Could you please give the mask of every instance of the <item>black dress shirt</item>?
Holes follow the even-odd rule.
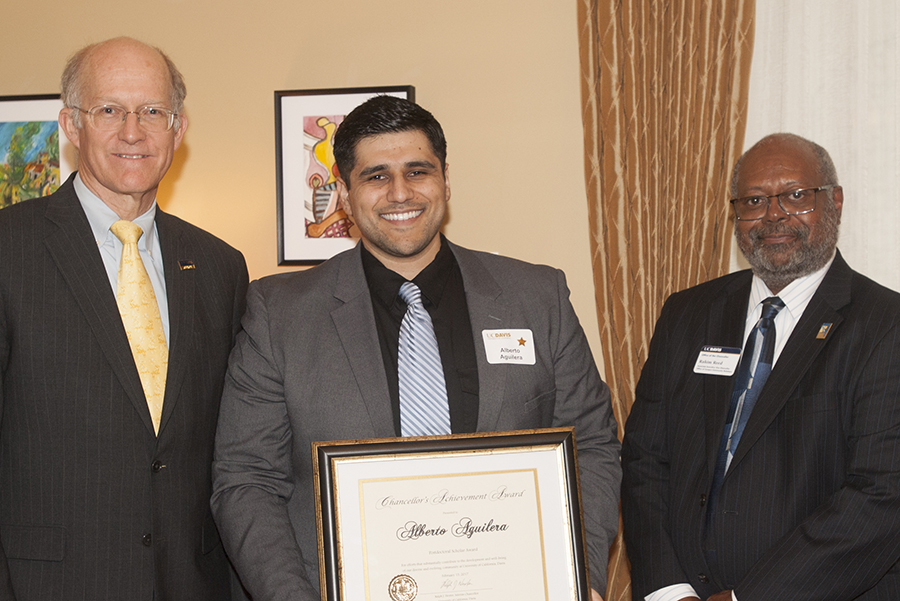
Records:
[[[477,426],[479,390],[475,346],[461,272],[454,255],[441,234],[441,248],[433,261],[411,281],[421,289],[423,304],[434,324],[447,390],[452,433],[475,433]],[[387,268],[363,247],[362,262],[372,300],[376,325],[389,388],[396,434],[401,435],[398,369],[398,357],[400,326],[408,306],[399,296],[400,287],[407,279]]]

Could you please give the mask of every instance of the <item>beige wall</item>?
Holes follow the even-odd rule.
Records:
[[[567,273],[573,300],[599,363],[599,341],[590,270],[580,114],[576,3],[556,0],[320,0],[259,2],[162,0],[152,3],[125,3],[109,0],[87,0],[78,3],[14,1],[3,5],[4,34],[0,38],[0,95],[55,93],[65,58],[82,45],[118,35],[130,35],[164,48],[184,73],[189,91],[186,104],[190,123],[182,148],[159,194],[163,208],[216,234],[244,252],[253,278],[289,269],[277,266],[273,96],[274,90],[413,84],[418,102],[433,112],[447,132],[452,194],[446,236],[463,245],[560,267]]]

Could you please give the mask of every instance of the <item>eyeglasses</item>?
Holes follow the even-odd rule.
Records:
[[[111,131],[120,128],[125,121],[128,114],[135,114],[140,125],[148,132],[162,133],[171,129],[178,114],[166,108],[153,106],[144,106],[133,111],[129,111],[118,105],[102,105],[86,110],[79,107],[73,107],[87,114],[93,126],[99,130]]]
[[[790,215],[800,215],[810,213],[816,209],[816,192],[823,190],[832,190],[837,185],[827,185],[818,187],[792,190],[775,195],[768,196],[762,195],[744,197],[729,200],[735,211],[736,218],[743,221],[760,220],[765,216],[770,205],[770,199],[777,198],[779,206],[784,213]]]

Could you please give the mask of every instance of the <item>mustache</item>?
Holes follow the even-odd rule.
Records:
[[[397,203],[390,205],[390,206],[379,211],[378,214],[393,213],[399,213],[411,211],[423,210],[427,207],[427,203],[415,202],[404,202],[402,203]]]
[[[757,241],[763,237],[771,235],[788,234],[795,236],[798,240],[805,241],[809,234],[809,228],[802,225],[792,225],[785,223],[764,223],[752,229],[747,233],[751,241]]]

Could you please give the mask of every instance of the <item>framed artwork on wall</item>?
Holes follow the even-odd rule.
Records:
[[[347,114],[366,100],[377,95],[391,95],[415,101],[413,86],[376,87],[275,91],[276,179],[278,234],[278,265],[309,265],[319,263],[356,244],[358,237],[352,221],[339,206],[336,189],[336,172],[333,153],[333,136]]]
[[[52,193],[74,171],[75,149],[60,130],[57,119],[62,105],[59,94],[42,95],[0,96],[0,208]]]

